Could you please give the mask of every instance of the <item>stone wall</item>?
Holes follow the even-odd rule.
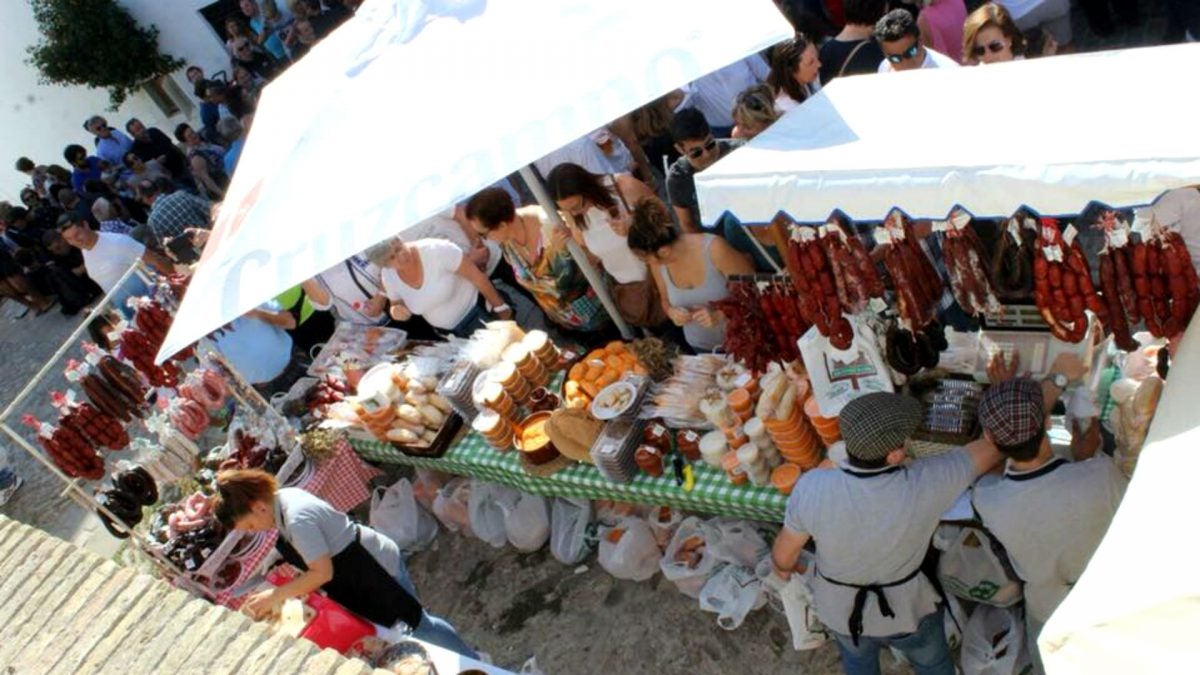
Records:
[[[37,530],[0,516],[0,673],[16,675],[39,673],[112,673],[130,675],[145,673],[261,674],[294,673],[310,675],[380,675],[386,671],[372,669],[360,660],[349,660],[332,650],[321,650],[311,643],[275,634],[245,616],[191,596],[149,575],[138,573]]]

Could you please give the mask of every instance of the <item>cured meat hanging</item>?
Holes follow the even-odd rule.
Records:
[[[970,224],[970,215],[957,210],[944,225],[946,236],[942,246],[947,272],[954,297],[965,313],[975,316],[1000,317],[1003,313],[1003,308],[992,289],[991,283],[983,263],[983,245]]]
[[[1077,343],[1087,334],[1088,320],[1085,309],[1093,312],[1102,322],[1106,321],[1108,312],[1095,291],[1086,259],[1076,239],[1076,232],[1073,226],[1068,225],[1065,231],[1060,231],[1057,219],[1043,218],[1040,222],[1037,244],[1038,251],[1034,258],[1035,301],[1041,315],[1055,337],[1066,342]]]

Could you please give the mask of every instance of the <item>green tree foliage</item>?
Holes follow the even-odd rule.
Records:
[[[114,0],[29,0],[43,40],[28,48],[29,63],[38,69],[43,82],[51,84],[80,85],[108,89],[111,109],[115,109],[146,79],[167,74],[183,65],[181,60],[158,51],[156,27],[143,28]]]

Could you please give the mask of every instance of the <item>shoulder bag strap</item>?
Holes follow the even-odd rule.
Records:
[[[867,38],[859,43],[850,53],[843,62],[838,72],[839,77],[843,75],[848,65],[859,51],[869,42],[870,42],[872,38]]]
[[[344,262],[351,279],[366,299],[370,300],[373,296],[363,285],[358,279],[352,262],[348,259],[344,261]]]
[[[612,182],[613,189],[621,203],[624,210],[627,214],[631,214],[631,209],[620,188],[614,174],[608,174],[608,179]]]

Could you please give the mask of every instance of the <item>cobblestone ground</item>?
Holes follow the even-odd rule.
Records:
[[[65,487],[58,478],[4,434],[0,436],[0,464],[12,467],[26,482],[0,510],[5,515],[81,545],[87,545],[98,553],[111,554],[116,542],[105,534],[97,519],[72,501],[61,496]],[[7,407],[79,324],[82,318],[63,316],[57,308],[39,317],[31,312],[23,318],[17,318],[25,309],[10,300],[0,306],[0,409]],[[54,421],[56,414],[49,402],[50,391],[65,389],[67,383],[61,374],[65,359],[37,386],[8,420],[8,424],[32,440],[31,431],[20,423],[22,415],[31,414],[43,421]],[[67,358],[79,358],[79,353],[70,353]]]

